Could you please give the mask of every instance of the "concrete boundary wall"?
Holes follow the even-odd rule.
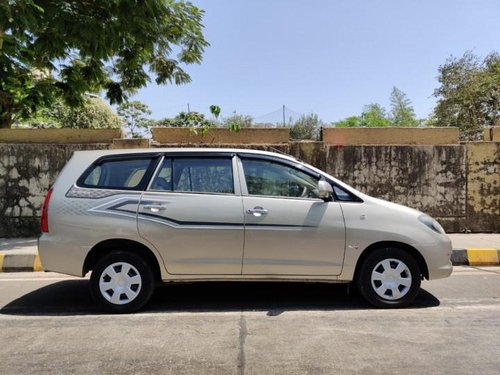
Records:
[[[468,229],[475,231],[500,232],[500,142],[472,142],[465,144],[467,165],[466,174],[467,204],[466,208]]]
[[[74,151],[83,150],[108,149],[110,144],[12,144],[0,143],[0,237],[26,237],[35,236],[39,233],[41,209],[45,195],[50,186],[54,183],[55,179],[66,163],[71,157]]]
[[[230,147],[262,149],[287,153],[326,171],[363,192],[379,198],[388,199],[426,212],[439,219],[448,231],[457,232],[465,229],[477,232],[500,232],[500,142],[484,142],[450,145],[352,145],[346,146],[304,141],[299,142],[268,144],[216,144],[209,147]],[[111,143],[78,144],[29,144],[0,142],[0,237],[37,236],[39,229],[39,216],[45,194],[66,162],[75,150],[96,149],[108,149],[112,147]],[[154,146],[183,147],[207,147],[202,144],[170,144]],[[144,147],[144,142],[137,142],[137,147]],[[129,141],[124,147],[135,147]]]

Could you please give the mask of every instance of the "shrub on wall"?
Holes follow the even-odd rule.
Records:
[[[112,108],[108,105],[99,97],[91,97],[86,99],[83,107],[70,108],[61,101],[57,101],[50,107],[46,107],[38,110],[36,115],[23,121],[16,122],[14,127],[21,128],[74,128],[91,129],[114,128],[119,128],[123,125],[120,117],[113,112]]]
[[[290,137],[293,139],[299,139],[318,140],[320,135],[321,128],[324,124],[317,114],[312,113],[307,115],[302,115],[290,128]]]
[[[110,106],[105,103],[101,98],[87,98],[84,106],[80,108],[67,108],[67,112],[63,114],[61,128],[68,128],[93,129],[108,128],[120,128],[123,124],[121,119],[118,115],[114,113]]]

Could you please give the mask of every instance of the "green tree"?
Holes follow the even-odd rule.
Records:
[[[361,120],[360,124],[364,127],[387,127],[391,125],[391,121],[388,119],[386,111],[380,104],[376,103],[370,103],[372,104],[365,105],[361,116]]]
[[[70,108],[64,104],[61,100],[57,100],[49,107],[42,107],[34,114],[28,118],[18,120],[12,125],[13,127],[28,128],[61,128],[65,120],[68,115]]]
[[[461,58],[451,57],[438,69],[439,73],[438,78],[440,85],[433,94],[438,98],[434,113],[434,126],[454,126],[459,127],[462,139],[479,139],[483,128],[500,124],[500,55],[496,52],[492,52],[482,60],[468,50]]]
[[[339,121],[332,124],[336,127],[346,128],[357,127],[361,127],[361,117],[359,116],[351,116]]]
[[[290,131],[290,135],[292,139],[306,139],[315,140],[319,139],[321,128],[324,124],[317,114],[312,113],[307,115],[303,115],[291,126]]]
[[[234,113],[230,116],[224,119],[223,124],[226,127],[234,131],[238,131],[242,128],[249,127],[253,126],[253,119],[252,117],[248,115],[244,115],[233,112]]]
[[[110,128],[118,128],[122,126],[122,121],[119,117],[106,102],[99,97],[87,97],[81,106],[77,107],[69,107],[61,100],[57,100],[49,107],[42,107],[32,116],[21,121],[16,121],[15,126],[23,127],[50,128],[58,127],[61,128],[85,128],[89,129]]]
[[[391,122],[387,115],[386,110],[380,104],[376,103],[372,103],[364,106],[363,109],[361,116],[352,116],[337,122],[332,123],[336,127],[387,127],[391,125]]]
[[[123,119],[124,127],[129,131],[132,138],[136,138],[141,136],[141,130],[145,129],[152,124],[152,120],[147,117],[152,113],[146,104],[139,101],[131,101],[129,102],[125,102],[119,105],[117,112],[119,116]]]
[[[412,107],[411,101],[407,98],[406,94],[394,86],[391,93],[390,97],[391,109],[390,117],[393,126],[403,127],[416,126],[418,125],[418,121],[416,118],[413,106]]]
[[[220,106],[216,105],[211,105],[209,108],[212,115],[214,116],[215,120],[217,120],[220,114],[221,110]]]
[[[190,78],[181,65],[201,62],[204,49],[208,45],[202,33],[202,11],[188,2],[172,0],[146,0],[139,2],[135,0],[104,0],[84,1],[62,0],[0,1],[0,128],[8,128],[18,119],[28,118],[40,108],[49,107],[59,97],[67,104],[73,107],[84,104],[85,93],[104,91],[111,103],[122,103],[130,94],[149,83],[151,74],[157,84],[175,83],[180,84],[189,82]]]
[[[197,112],[194,111],[190,112],[180,112],[176,117],[172,118],[165,118],[154,122],[154,126],[176,127],[180,127],[201,128],[203,132],[207,131],[209,127],[213,126],[213,122],[205,118],[204,114]]]
[[[69,107],[65,106],[61,108],[62,113],[61,118],[61,127],[66,128],[87,128],[91,129],[108,128],[119,128],[123,125],[122,121],[118,115],[114,113],[110,106],[97,96],[93,98],[85,98],[82,106],[78,107]]]

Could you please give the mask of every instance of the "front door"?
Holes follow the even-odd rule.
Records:
[[[341,273],[343,263],[345,244],[345,231],[343,215],[338,202],[325,202],[317,197],[318,178],[305,171],[273,160],[242,158],[241,164],[246,185],[243,192],[243,203],[245,214],[245,240],[243,266],[243,275],[291,275],[304,276],[337,275]]]
[[[140,235],[159,250],[167,270],[170,274],[223,275],[241,274],[241,268],[243,248],[243,214],[242,201],[239,192],[239,185],[235,185],[233,175],[233,161],[231,157],[165,157],[160,168],[147,191],[143,194],[138,210],[138,226]]]

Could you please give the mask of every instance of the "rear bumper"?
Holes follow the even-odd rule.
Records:
[[[38,240],[38,251],[43,269],[46,271],[51,271],[76,276],[83,276],[83,267],[86,255],[90,249],[78,247],[64,241],[63,239],[52,236],[44,232]]]

